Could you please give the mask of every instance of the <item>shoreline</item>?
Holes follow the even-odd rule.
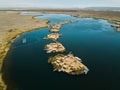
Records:
[[[51,14],[67,14],[75,17],[82,18],[87,18],[102,19],[107,20],[111,25],[114,29],[115,31],[120,32],[120,11],[104,10],[106,11],[102,10],[98,11],[94,10],[41,10],[37,9],[37,10],[34,9],[32,10],[31,11],[41,12]],[[29,9],[25,11],[30,11]]]
[[[43,28],[48,27],[48,22],[50,21],[45,20],[40,20],[42,21],[38,20],[37,20],[33,17],[36,17],[36,15],[26,15],[32,20],[29,20],[33,22],[30,24],[36,23],[30,27],[28,26],[30,25],[25,25],[21,27],[20,25],[18,25],[17,25],[14,27],[8,28],[10,27],[5,28],[7,27],[3,28],[2,27],[2,31],[0,27],[0,31],[1,35],[0,38],[0,55],[2,51],[2,49],[4,49],[6,53],[8,50],[5,50],[6,48],[10,46],[10,44],[11,40],[16,39],[18,37],[20,36],[18,35],[24,34],[22,33],[33,31],[33,30]],[[20,15],[20,11],[19,13],[11,13],[14,14],[24,17],[24,15]],[[1,68],[1,57],[0,59],[0,70]],[[24,23],[22,24],[21,25],[26,24]],[[4,46],[4,48],[1,48],[2,47]],[[39,25],[40,23],[42,25]],[[18,17],[17,19],[19,19]],[[15,24],[14,22],[13,24]],[[36,25],[37,23],[38,25]],[[37,26],[34,26],[35,25]]]
[[[21,34],[32,31],[36,29],[38,29],[48,27],[48,22],[50,21],[44,20],[37,20],[35,19],[36,15],[20,15],[20,12],[6,13],[8,12],[0,12],[1,15],[2,13],[2,16],[0,18],[2,20],[6,20],[1,24],[0,22],[0,35],[1,33],[0,38],[0,71],[2,68],[3,62],[6,55],[7,55],[7,51],[8,52],[11,45],[11,41],[15,39],[21,35]],[[0,73],[0,88],[2,88],[2,90],[6,90],[7,87],[2,79],[2,73]],[[6,16],[9,16],[9,13],[11,17],[8,17]],[[10,27],[9,24],[12,24]],[[8,18],[6,19],[5,19],[6,17]],[[16,20],[16,21],[14,21],[12,20]],[[17,20],[17,23],[16,22]]]

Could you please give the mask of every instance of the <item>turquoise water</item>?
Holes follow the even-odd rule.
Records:
[[[69,20],[79,20],[79,22],[77,22],[70,24],[63,25],[60,30],[60,33],[63,33],[62,37],[60,37],[59,42],[60,42],[64,45],[67,50],[65,53],[67,54],[67,53],[71,52],[76,56],[81,58],[83,62],[90,70],[87,75],[73,76],[68,75],[64,73],[53,72],[52,70],[53,70],[51,65],[47,63],[48,57],[52,55],[57,55],[55,54],[47,54],[44,50],[44,45],[53,41],[45,40],[43,39],[45,35],[49,34],[49,28],[40,29],[23,34],[18,38],[15,41],[12,45],[10,50],[5,60],[5,61],[10,63],[5,63],[10,67],[6,69],[3,69],[7,71],[6,77],[7,75],[8,82],[13,83],[16,88],[15,90],[49,90],[47,89],[54,90],[63,90],[67,89],[72,90],[78,89],[79,90],[85,89],[83,90],[99,90],[97,89],[106,90],[118,90],[119,86],[120,78],[120,45],[120,33],[115,31],[106,20],[89,18],[78,18],[63,14],[43,14],[43,16],[37,16],[36,19],[46,19],[51,21],[50,24],[54,24],[58,22]],[[21,42],[25,37],[26,39],[26,43]],[[8,88],[12,87],[12,84],[7,86],[9,87]]]

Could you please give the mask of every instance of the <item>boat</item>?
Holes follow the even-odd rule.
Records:
[[[27,41],[25,37],[22,41],[22,43],[26,43]]]

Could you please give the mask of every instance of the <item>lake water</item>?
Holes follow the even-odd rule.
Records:
[[[63,14],[41,14],[44,16],[37,16],[36,19],[51,20],[50,24],[54,24],[58,22],[69,20],[78,20],[80,21],[74,23],[68,24],[62,26],[59,33],[64,34],[60,37],[58,41],[62,43],[65,47],[68,50],[64,53],[66,54],[70,52],[71,52],[76,56],[81,58],[83,62],[90,70],[87,75],[73,76],[65,74],[66,73],[53,72],[53,69],[51,65],[47,63],[48,57],[52,55],[57,55],[55,54],[47,54],[44,50],[44,46],[52,41],[47,40],[43,39],[45,35],[49,34],[49,28],[39,29],[29,32],[23,34],[18,38],[16,39],[12,45],[10,50],[5,60],[7,61],[5,70],[7,71],[6,77],[9,84],[8,86],[9,90],[13,85],[17,88],[14,90],[66,90],[76,90],[74,89],[83,90],[99,90],[97,89],[106,90],[118,90],[120,83],[120,33],[115,31],[106,20],[89,18],[78,18]],[[26,39],[26,43],[23,43],[23,39]],[[8,65],[9,67],[6,66]]]

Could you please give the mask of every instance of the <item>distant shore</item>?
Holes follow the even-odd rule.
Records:
[[[43,9],[45,10],[39,9],[26,9],[23,11],[27,11],[40,12],[47,13],[51,13],[55,14],[53,13],[60,14],[67,14],[71,15],[75,17],[86,18],[91,18],[100,19],[104,19],[111,23],[111,25],[116,31],[120,32],[120,12],[118,9],[117,11],[113,10],[69,10],[65,9],[67,10],[60,9],[62,10],[56,9],[49,10],[47,9]]]
[[[103,19],[104,19],[111,23],[111,25],[116,31],[120,32],[120,11],[105,10],[31,10],[34,11],[48,13],[64,14],[68,14],[74,16],[74,17],[87,18]]]
[[[3,62],[4,59],[8,51],[10,46],[10,42],[17,37],[23,33],[34,30],[34,29],[43,28],[48,26],[48,21],[46,20],[37,20],[33,18],[36,15],[20,15],[19,12],[24,11],[36,12],[51,13],[64,14],[68,14],[76,17],[85,18],[90,18],[103,19],[107,20],[111,23],[119,26],[120,24],[120,11],[101,11],[85,10],[39,10],[34,9],[30,10],[31,9],[27,10],[1,10],[0,8],[0,21],[1,19],[0,24],[0,69],[1,69]],[[1,72],[0,75],[0,87],[3,87],[3,90],[5,90],[6,87],[3,81],[2,82]],[[117,30],[116,28],[116,31],[120,31],[119,27]]]
[[[72,10],[67,9],[63,10],[65,9],[50,9],[52,10],[48,9],[2,9],[4,10],[0,9],[0,11],[5,11],[3,10],[10,11],[26,11],[30,12],[28,11],[33,12],[38,12],[49,13],[64,14],[68,14],[76,17],[85,18],[91,18],[100,19],[104,19],[111,23],[111,25],[116,31],[120,32],[120,10],[84,10],[86,9],[82,10],[84,9],[78,10],[74,10],[70,9]]]

